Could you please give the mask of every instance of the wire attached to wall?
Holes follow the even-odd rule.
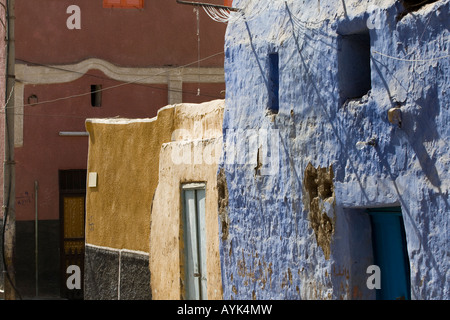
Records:
[[[15,210],[11,206],[10,199],[13,191],[12,187],[13,179],[11,172],[9,172],[8,177],[4,176],[4,184],[7,178],[8,184],[8,189],[4,195],[2,235],[1,248],[3,271],[4,274],[3,281],[4,288],[6,289],[5,282],[5,276],[17,296],[22,300],[21,295],[15,284],[11,276],[5,256],[6,226],[8,222],[8,218],[11,219],[10,215],[15,214]],[[5,33],[6,51],[7,52],[5,62],[6,67],[5,74],[5,107],[10,102],[14,89],[13,85],[8,95],[8,83],[10,80],[10,74],[9,65],[12,61],[9,52],[10,52],[11,40],[14,35],[10,33],[13,29],[10,24],[11,19],[15,19],[14,15],[11,15],[10,7],[14,5],[10,1],[6,0],[2,5],[5,9],[6,25]],[[14,146],[11,142],[8,125],[10,117],[15,114],[5,112],[5,118],[4,122],[5,128],[5,151],[4,166],[14,165],[14,159],[11,155],[11,150],[14,150]],[[6,172],[5,167],[4,170]]]
[[[392,56],[379,52],[375,50],[372,50],[373,53],[392,59],[400,61],[411,62],[429,62],[443,59],[450,58],[450,54],[433,58],[423,59],[408,59],[400,58]]]
[[[132,84],[139,84],[139,82],[149,79],[153,77],[162,75],[174,70],[182,69],[199,63],[215,57],[224,54],[224,50],[220,52],[216,53],[204,58],[186,64],[169,70],[162,71],[156,74],[146,77],[144,77],[107,87],[98,90],[95,92],[101,92]],[[41,101],[30,104],[23,104],[15,107],[24,107],[33,106],[50,103],[56,102],[60,101],[79,97],[89,95],[91,95],[91,91],[88,92],[66,96],[49,100]],[[13,108],[5,105],[2,110]],[[61,69],[64,71],[79,73],[75,71]]]
[[[86,76],[99,79],[110,81],[115,79],[104,76],[97,75],[79,71],[67,69],[61,67],[39,63],[33,62],[26,60],[20,59],[16,59],[16,62],[20,62],[29,65],[37,66],[41,66],[47,68],[65,72],[70,73],[78,74],[82,76]],[[195,94],[194,92],[177,89],[164,88],[153,85],[146,83],[141,83],[137,82],[133,84],[150,88],[158,90],[162,90],[170,92],[184,93],[191,94]],[[203,97],[207,97],[215,99],[219,97],[215,95],[202,94]],[[94,92],[99,92],[103,89],[99,89]],[[37,77],[40,73],[34,73]],[[44,71],[42,74],[46,74]],[[139,81],[146,80],[143,79]],[[31,104],[35,105],[36,103]],[[118,81],[120,80],[115,80]]]
[[[307,30],[308,31],[317,35],[329,38],[333,38],[337,36],[336,34],[333,34],[315,31],[316,28],[312,29],[312,25],[315,25],[315,27],[320,27],[319,25],[324,23],[328,21],[328,18],[320,21],[304,21],[300,19],[294,15],[291,15],[290,18],[293,23],[294,27],[294,32],[296,31],[305,35]],[[383,56],[383,57],[399,61],[410,62],[423,62],[423,63],[450,58],[450,54],[445,55],[432,58],[414,59],[402,58],[390,55],[380,52],[376,50],[371,50],[372,54]],[[432,16],[430,15],[425,25],[424,29],[418,42],[421,42],[426,29],[430,21]],[[285,1],[286,7],[287,9],[287,1]],[[412,55],[413,53],[409,54]]]
[[[214,6],[203,6],[204,11],[205,11],[210,18],[216,22],[225,23],[229,22],[232,17],[231,11],[226,9],[213,7]]]
[[[241,12],[241,9],[236,8],[229,6],[198,2],[187,1],[183,1],[177,0],[177,3],[182,4],[194,6],[195,8],[202,7],[209,17],[213,20],[217,22],[226,23],[233,19],[233,18],[237,16],[232,14],[235,12]],[[238,15],[238,20],[242,15]]]
[[[197,33],[196,31],[197,37],[197,52],[198,50],[197,59],[198,77],[197,92],[197,96],[200,96],[200,59],[201,55],[200,50],[200,19],[199,8],[195,6],[194,11],[196,15],[197,27]]]

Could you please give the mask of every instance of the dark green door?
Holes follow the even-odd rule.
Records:
[[[380,268],[381,278],[381,289],[377,289],[377,299],[382,300],[410,299],[410,273],[409,260],[407,251],[405,231],[402,215],[400,206],[391,208],[380,208],[368,210],[371,219],[372,229],[372,239],[375,264]]]

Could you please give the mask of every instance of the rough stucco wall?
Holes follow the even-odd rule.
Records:
[[[166,108],[159,111],[156,119],[130,121],[117,119],[116,121],[88,120],[85,125],[89,133],[89,143],[88,172],[98,172],[98,183],[96,188],[88,188],[86,202],[86,243],[101,246],[120,249],[125,248],[139,251],[148,252],[148,238],[150,226],[149,210],[158,178],[159,149],[164,142],[170,141],[173,118],[173,108]]]
[[[370,227],[362,208],[401,205],[405,224],[411,270],[411,295],[413,299],[448,299],[450,295],[448,281],[449,171],[449,94],[449,61],[448,56],[449,0],[438,1],[398,20],[403,9],[397,1],[271,1],[261,6],[259,1],[236,0],[233,5],[243,9],[248,21],[237,19],[229,23],[226,36],[225,68],[227,90],[223,129],[225,146],[223,160],[219,167],[224,169],[228,190],[226,228],[222,228],[221,256],[224,299],[372,299],[375,293],[366,288],[366,267],[371,264]],[[365,29],[370,33],[371,59],[371,90],[361,98],[341,104],[339,73],[348,71],[341,68],[338,57],[342,49],[339,34],[357,33]],[[333,229],[328,252],[318,243],[306,199],[304,178],[309,164],[314,168],[331,168],[333,177],[334,205],[325,207]],[[279,142],[272,151],[278,156],[278,167],[271,174],[261,175],[255,174],[253,139],[237,145],[235,132],[239,129],[245,132],[264,129],[279,136]],[[268,116],[266,112],[268,98],[267,89],[268,70],[267,55],[278,51],[280,62],[280,110],[276,116]],[[387,110],[400,105],[403,118],[401,128],[388,122]],[[366,141],[377,137],[377,147],[356,148],[357,141]],[[245,163],[231,161],[237,155],[252,160]]]
[[[98,172],[98,183],[96,188],[88,188],[86,204],[86,243],[113,248],[149,252],[148,239],[150,227],[150,210],[154,193],[158,183],[159,157],[160,149],[162,145],[175,139],[190,139],[196,135],[202,139],[202,133],[207,137],[221,132],[221,108],[224,100],[216,100],[200,104],[182,104],[166,106],[158,111],[157,117],[150,119],[88,119],[85,124],[89,134],[88,172]]]
[[[221,135],[223,107],[223,102],[209,104],[215,108],[178,108],[175,112],[175,129],[172,142],[163,145],[160,154],[159,181],[152,207],[150,241],[150,262],[152,299],[178,299],[182,296],[183,252],[181,213],[181,184],[191,182],[206,182],[206,201],[205,205],[206,219],[206,233],[207,251],[206,255],[207,269],[207,293],[208,299],[222,299],[222,287],[219,249],[217,171],[218,164],[222,148]]]
[[[88,172],[98,172],[97,188],[88,188],[86,200],[86,243],[93,248],[136,250],[143,253],[152,251],[153,263],[150,267],[151,278],[155,285],[153,298],[180,299],[180,290],[170,282],[171,278],[178,286],[180,281],[180,263],[171,263],[178,260],[179,208],[179,186],[184,181],[207,181],[207,192],[208,282],[208,296],[212,299],[222,297],[218,241],[216,177],[218,162],[222,147],[220,140],[224,105],[223,99],[199,104],[182,104],[168,106],[159,110],[157,117],[150,119],[91,119],[86,122],[89,138]],[[88,284],[94,296],[100,294],[104,296],[116,295],[116,277],[101,280],[105,290],[96,286],[95,283]],[[97,270],[103,267],[96,265],[95,254],[90,259],[89,270]],[[159,286],[160,281],[169,281],[170,286]],[[188,160],[186,147],[193,158]],[[151,221],[151,214],[157,215]]]
[[[146,0],[143,9],[120,9],[103,8],[102,0],[58,0],[42,0],[38,2],[31,0],[21,0],[16,2],[17,30],[16,45],[18,59],[44,64],[67,64],[80,61],[92,57],[97,57],[120,66],[183,65],[197,60],[197,21],[191,6],[179,5],[176,1],[158,0]],[[200,53],[202,58],[207,57],[223,50],[223,37],[226,25],[210,20],[206,13],[200,10],[200,28],[201,42]],[[80,7],[81,15],[81,29],[69,30],[66,26],[66,21],[71,15],[66,13],[67,8],[74,4]],[[223,56],[221,55],[202,62],[202,66],[222,66]],[[210,0],[210,3],[224,3],[220,0]],[[41,12],[45,7],[45,15]],[[145,34],[140,30],[145,30]]]

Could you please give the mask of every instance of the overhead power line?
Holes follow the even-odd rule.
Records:
[[[28,65],[40,66],[65,72],[79,74],[79,75],[111,81],[111,80],[116,81],[120,81],[108,77],[95,74],[92,74],[74,70],[67,69],[60,67],[52,65],[44,64],[30,61],[22,59],[16,59],[16,62],[22,62]],[[146,83],[141,83],[137,82],[135,85],[143,86],[157,90],[161,90],[171,92],[183,93],[192,94],[196,94],[196,92],[177,89],[164,88]],[[205,94],[200,94],[201,96],[213,98],[218,98],[218,96],[211,95]],[[36,75],[38,74],[33,74]]]
[[[444,59],[449,58],[450,58],[450,54],[433,58],[423,59],[408,59],[400,58],[392,56],[379,52],[375,50],[372,50],[373,53],[386,57],[391,59],[408,62],[427,62]]]
[[[220,52],[216,53],[207,57],[191,62],[181,66],[179,66],[169,70],[165,70],[153,75],[136,79],[100,89],[93,91],[86,92],[78,94],[71,95],[49,100],[34,103],[24,104],[14,107],[24,107],[45,104],[71,99],[88,95],[90,95],[93,93],[106,91],[132,84],[145,85],[147,84],[138,83],[140,82],[153,77],[158,76],[165,74],[174,70],[185,68],[203,61],[210,59],[219,55],[224,54],[224,50]],[[71,72],[80,73],[80,72],[59,68],[59,69],[64,71]],[[5,105],[3,109],[7,109],[12,108]],[[112,80],[108,78],[104,78],[104,79]],[[171,89],[166,89],[169,90],[178,91]],[[53,67],[57,68],[59,67]]]

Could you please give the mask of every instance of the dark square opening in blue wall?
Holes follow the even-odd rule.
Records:
[[[339,39],[338,60],[338,75],[340,98],[341,103],[345,102],[346,100],[360,98],[366,94],[371,88],[371,76],[370,53],[370,36],[368,30],[360,33],[345,35],[341,35]]]
[[[279,53],[270,53],[268,57],[269,69],[268,85],[268,89],[269,99],[268,108],[271,113],[278,113],[279,109]]]

